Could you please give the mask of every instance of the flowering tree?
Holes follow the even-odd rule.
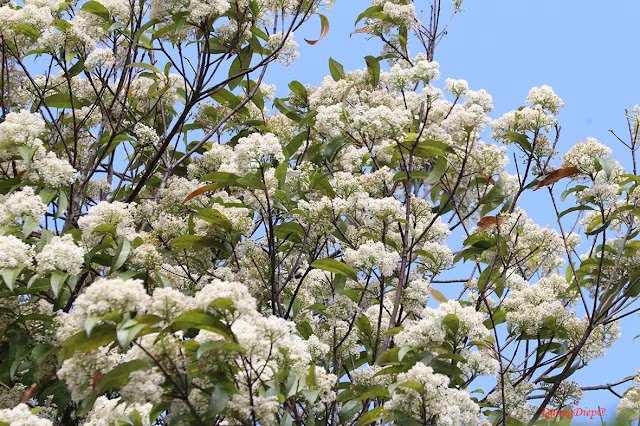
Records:
[[[492,121],[492,97],[483,90],[471,91],[465,81],[448,79],[441,86],[433,51],[444,33],[439,0],[433,1],[427,23],[416,19],[415,6],[407,0],[377,0],[357,18],[365,26],[355,31],[380,40],[384,47],[379,57],[366,56],[367,69],[347,72],[334,60],[320,88],[291,81],[289,98],[273,100],[273,87],[261,82],[271,62],[291,63],[297,55],[293,32],[326,5],[316,0],[93,0],[77,3],[30,0],[1,6],[0,175],[0,425],[382,424],[517,425],[537,421],[547,408],[564,409],[577,405],[585,389],[610,389],[635,378],[584,389],[569,377],[605,352],[619,334],[619,319],[638,310],[640,258],[635,219],[640,213],[636,160],[640,107],[627,114],[633,174],[625,172],[607,147],[589,137],[560,156],[556,149],[561,130],[556,117],[563,103],[548,86],[531,89],[524,106]],[[519,205],[533,190],[546,191],[558,217],[554,228],[537,226]],[[618,411],[621,420],[632,420],[640,410],[640,379],[622,398]],[[459,297],[448,300],[445,296],[447,283],[464,284]],[[515,153],[515,174],[507,173],[507,149]],[[410,38],[425,52],[411,57],[406,46]],[[482,131],[492,126],[491,142],[481,142]],[[327,17],[320,15],[323,35],[328,29]]]

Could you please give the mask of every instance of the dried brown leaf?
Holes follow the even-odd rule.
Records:
[[[314,45],[328,34],[329,30],[329,22],[328,18],[324,15],[320,14],[317,15],[320,17],[321,25],[321,33],[318,39],[314,40],[311,40],[305,39],[306,42],[311,45]]]
[[[480,219],[478,223],[478,231],[483,231],[491,228],[496,227],[505,223],[505,221],[502,217],[496,216],[485,216]]]
[[[582,172],[576,167],[568,167],[566,168],[561,168],[553,171],[547,175],[544,179],[539,182],[533,190],[534,191],[543,187],[551,185],[563,178],[573,176]]]

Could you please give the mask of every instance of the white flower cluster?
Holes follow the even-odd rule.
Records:
[[[461,79],[459,80],[455,80],[448,77],[445,81],[445,90],[451,93],[457,97],[463,96],[468,90],[468,85],[467,81]]]
[[[104,396],[100,396],[96,400],[92,409],[87,416],[83,426],[101,426],[115,424],[120,424],[119,420],[125,418],[134,411],[138,411],[143,426],[150,426],[149,415],[153,407],[151,403],[130,405],[120,400],[120,398],[110,399]]]
[[[632,420],[637,418],[640,414],[640,369],[634,379],[634,386],[628,389],[624,394],[620,401],[616,411],[617,416],[626,420]]]
[[[527,97],[526,102],[532,105],[538,105],[544,109],[547,110],[553,114],[558,114],[560,108],[565,106],[563,102],[555,93],[550,86],[546,85],[539,87],[535,87],[531,89]]]
[[[390,22],[386,20],[367,18],[366,25],[373,31],[381,31],[390,32],[394,27],[403,26],[409,29],[417,27],[421,23],[416,19],[415,7],[412,3],[408,3],[400,0],[372,0],[372,6],[382,6],[382,12],[392,21]]]
[[[398,375],[391,399],[385,405],[386,409],[399,412],[412,417],[421,419],[426,422],[433,416],[437,416],[437,424],[445,426],[453,426],[477,424],[481,417],[479,405],[471,399],[468,391],[449,387],[449,378],[441,374],[435,373],[432,368],[419,362],[407,372]],[[402,386],[410,382],[412,386]]]
[[[587,363],[595,359],[606,356],[606,349],[610,347],[620,336],[620,325],[618,321],[614,321],[605,325],[600,324],[591,331],[590,334],[579,353],[579,357],[582,362]],[[577,318],[573,316],[566,319],[562,325],[567,332],[567,339],[570,345],[575,346],[581,341],[587,329],[589,322],[587,318]]]
[[[344,260],[348,265],[357,270],[367,271],[374,268],[378,269],[381,274],[385,276],[390,276],[394,273],[398,260],[398,254],[392,251],[388,251],[384,244],[380,242],[365,242],[356,250],[349,248],[344,249]]]
[[[0,409],[0,421],[11,426],[53,426],[53,422],[47,419],[42,418],[32,413],[29,407],[26,404],[22,403],[11,409]]]
[[[89,285],[86,289],[76,300],[73,306],[73,310],[69,315],[73,315],[84,320],[89,317],[98,317],[113,312],[127,313],[128,312],[141,312],[145,311],[149,298],[146,293],[141,280],[108,279],[102,278]]]
[[[271,133],[263,134],[255,133],[247,137],[240,138],[234,149],[233,161],[239,174],[243,174],[256,172],[262,163],[274,160],[280,163],[284,161],[284,156],[282,150],[282,146],[276,136]]]
[[[84,62],[85,68],[90,71],[95,70],[101,68],[108,68],[112,67],[116,63],[116,59],[111,49],[102,48],[98,48],[91,52],[87,57]]]
[[[155,130],[141,123],[136,123],[134,129],[134,133],[137,138],[139,146],[145,146],[149,145],[154,146],[159,142],[160,138]]]
[[[612,154],[612,149],[600,143],[594,137],[588,137],[585,142],[579,141],[566,153],[562,157],[562,168],[575,167],[587,174],[596,174],[596,169],[595,160],[599,158],[605,158]]]
[[[487,395],[486,401],[496,407],[505,407],[505,409],[511,416],[520,421],[525,422],[530,420],[534,412],[534,407],[529,403],[527,403],[527,396],[534,390],[535,385],[519,377],[515,373],[508,376],[504,374],[504,383],[498,383],[495,391]],[[504,401],[501,395],[504,393]],[[500,380],[500,374],[497,379]]]
[[[514,327],[531,335],[535,335],[548,317],[552,321],[550,326],[555,327],[568,317],[569,313],[563,304],[562,299],[566,297],[568,286],[565,277],[558,274],[553,274],[544,277],[535,284],[531,285],[524,282],[521,288],[513,289],[503,301],[503,308],[507,313],[506,318],[508,323],[512,324]]]
[[[33,161],[25,178],[30,181],[41,182],[48,188],[56,188],[63,186],[71,185],[77,179],[76,171],[67,160],[58,158],[55,153],[50,151],[44,155],[40,155],[43,151],[38,151]]]
[[[38,273],[45,273],[50,271],[59,270],[74,275],[79,274],[84,261],[85,250],[77,245],[75,243],[72,236],[68,234],[63,236],[54,236],[44,247],[41,252],[36,255],[37,269]]]
[[[236,282],[232,282],[222,281],[218,279],[214,279],[208,284],[203,287],[197,294],[196,301],[198,307],[206,311],[216,312],[216,308],[210,307],[210,304],[217,299],[224,298],[231,300],[233,303],[233,308],[241,315],[249,315],[255,312],[257,305],[256,301],[247,291],[246,287],[240,283]]]
[[[190,23],[196,24],[207,19],[211,16],[218,16],[223,14],[229,9],[230,5],[228,0],[195,0],[190,2],[186,2],[182,0],[152,0],[149,4],[150,15],[151,19],[170,20],[177,14],[186,14]]]
[[[298,44],[293,38],[293,32],[287,35],[286,39],[284,39],[285,36],[281,31],[270,36],[267,43],[268,48],[273,51],[279,50],[276,55],[278,61],[287,66],[291,65],[300,54],[297,50]]]
[[[21,191],[16,191],[7,196],[0,196],[0,225],[6,225],[17,220],[23,220],[27,217],[30,217],[36,221],[42,220],[46,214],[47,207],[42,201],[41,197],[37,195],[32,187],[23,187]]]
[[[32,247],[14,236],[10,235],[0,236],[0,271],[1,271],[7,268],[21,268],[32,265],[34,251]]]
[[[163,318],[168,322],[173,320],[187,311],[195,308],[196,304],[194,299],[175,289],[167,287],[155,289],[148,306],[148,313],[157,315]]]
[[[481,341],[486,339],[490,336],[490,332],[483,323],[484,319],[482,314],[478,312],[471,306],[464,307],[457,301],[451,300],[441,304],[437,309],[426,307],[420,314],[420,319],[405,322],[404,330],[396,335],[394,340],[398,346],[409,346],[413,347],[424,346],[434,343],[438,344],[443,342],[447,335],[447,329],[445,324],[443,324],[443,319],[450,314],[455,315],[458,319],[459,324],[456,334],[459,336],[466,336],[473,340]]]
[[[101,225],[110,225],[114,226],[118,235],[126,235],[134,233],[134,223],[135,205],[126,203],[102,201],[88,210],[87,214],[79,219],[78,223],[83,232],[83,238],[90,241],[90,237],[94,229]]]
[[[45,131],[44,120],[37,114],[32,114],[25,109],[17,113],[13,112],[8,114],[0,125],[0,145],[3,149],[0,150],[0,160],[5,161],[19,154],[18,147],[23,146],[31,148],[34,152],[44,145],[39,135]]]

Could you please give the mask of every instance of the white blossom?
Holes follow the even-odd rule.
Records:
[[[0,409],[0,421],[8,424],[11,426],[53,426],[53,424],[50,420],[38,417],[36,414],[32,414],[31,410],[25,403],[21,403],[11,409]]]
[[[33,260],[34,252],[32,247],[14,236],[10,235],[0,236],[0,271],[9,268],[21,268],[30,266]]]
[[[77,245],[75,243],[72,236],[68,234],[63,236],[54,236],[49,243],[45,245],[41,252],[36,255],[37,268],[38,272],[43,273],[56,270],[62,271],[74,275],[79,274],[84,261],[85,250]]]

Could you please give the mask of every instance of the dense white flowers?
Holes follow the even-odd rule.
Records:
[[[345,249],[344,259],[346,263],[355,269],[360,270],[369,270],[375,268],[379,270],[381,274],[388,276],[392,275],[397,265],[397,253],[392,252],[387,250],[384,244],[380,242],[366,242],[356,250],[349,248]]]
[[[11,409],[0,409],[0,421],[8,424],[11,426],[53,426],[52,421],[39,417],[31,412],[30,408],[26,404],[22,403]]]
[[[556,327],[568,314],[567,310],[561,300],[566,297],[568,285],[564,276],[554,274],[542,278],[538,283],[531,285],[523,282],[522,287],[514,289],[505,299],[503,303],[504,308],[507,313],[507,321],[516,327],[530,334],[535,334],[548,318],[548,327]]]
[[[284,161],[284,156],[282,150],[282,146],[275,135],[269,133],[262,135],[257,132],[247,137],[240,139],[234,149],[234,159],[238,172],[243,174],[254,172],[259,168],[261,164],[274,160],[278,162]]]
[[[135,205],[119,202],[111,202],[101,201],[99,204],[89,209],[86,215],[79,219],[78,223],[83,230],[85,235],[90,235],[96,227],[103,225],[110,225],[114,227],[119,235],[126,235],[133,232],[134,217],[135,211]]]
[[[101,68],[109,68],[115,64],[115,57],[112,50],[103,48],[96,49],[88,55],[84,62],[85,68],[88,70],[93,70]]]
[[[566,153],[562,157],[562,167],[575,167],[585,173],[590,174],[595,173],[596,169],[595,159],[609,157],[613,151],[610,148],[600,143],[594,137],[588,137],[585,142],[579,141]]]
[[[544,85],[540,87],[535,87],[531,89],[526,100],[527,103],[534,105],[538,105],[554,114],[559,114],[559,107],[564,107],[564,103],[562,101],[554,92],[551,87],[547,85]]]
[[[23,220],[28,217],[36,221],[43,219],[46,212],[47,207],[42,201],[41,197],[37,195],[32,187],[23,187],[21,191],[17,191],[7,196],[0,196],[0,225],[4,225],[17,220]]]
[[[398,385],[394,389],[391,400],[384,406],[388,409],[400,412],[417,419],[421,419],[426,422],[433,415],[437,416],[437,423],[446,426],[477,424],[480,419],[480,408],[470,397],[468,391],[449,387],[449,377],[435,373],[432,368],[422,363],[418,363],[407,372],[399,374],[397,380]]]
[[[76,300],[74,304],[74,310],[72,314],[81,318],[85,318],[93,316],[98,317],[113,312],[139,312],[144,311],[149,297],[146,293],[141,280],[108,279],[102,278],[96,281],[87,288]]]
[[[138,140],[138,143],[143,146],[148,145],[153,145],[157,144],[160,138],[156,132],[151,128],[141,123],[137,123],[134,128],[134,132]]]
[[[0,271],[9,268],[22,268],[31,265],[34,254],[33,248],[14,236],[9,235],[7,236],[0,236]]]
[[[203,287],[197,294],[195,299],[198,307],[205,310],[213,311],[217,308],[209,306],[217,299],[228,299],[232,302],[233,308],[241,314],[250,314],[256,311],[256,301],[249,293],[243,284],[236,282],[232,282],[222,281],[218,279],[214,279],[208,284]]]
[[[433,343],[442,343],[447,335],[447,326],[442,320],[449,315],[454,315],[458,321],[458,328],[456,332],[463,336],[467,336],[473,340],[483,340],[490,336],[490,332],[483,323],[484,319],[482,314],[478,312],[472,307],[464,307],[457,301],[447,301],[435,309],[427,307],[420,313],[420,319],[406,322],[404,330],[395,336],[396,343],[401,346],[424,346]]]
[[[4,120],[0,125],[0,144],[3,148],[0,152],[0,160],[6,160],[19,153],[17,147],[24,146],[30,148],[34,151],[38,148],[42,147],[42,142],[39,138],[45,129],[44,122],[39,115],[30,113],[24,109],[18,113],[14,112],[8,113]]]
[[[58,187],[72,184],[76,179],[76,171],[67,160],[58,158],[53,152],[47,152],[45,156],[34,159],[29,172],[26,178],[30,180],[42,182],[47,188],[58,188]]]
[[[150,426],[149,415],[152,408],[151,404],[135,405],[130,405],[120,400],[120,398],[110,399],[104,396],[100,396],[95,402],[92,410],[87,416],[86,421],[82,424],[85,426],[100,426],[114,424],[118,424],[118,421],[126,417],[134,411],[137,411],[142,422],[141,426]]]
[[[287,35],[286,39],[284,39],[285,36],[281,31],[270,36],[267,43],[268,47],[273,51],[280,49],[276,55],[279,61],[286,66],[291,65],[299,55],[297,51],[298,43],[293,38],[293,33]]]
[[[48,244],[43,248],[41,252],[36,255],[37,270],[42,273],[50,271],[57,270],[72,274],[79,274],[84,261],[85,250],[74,243],[72,235],[65,235],[61,237],[55,235]]]

